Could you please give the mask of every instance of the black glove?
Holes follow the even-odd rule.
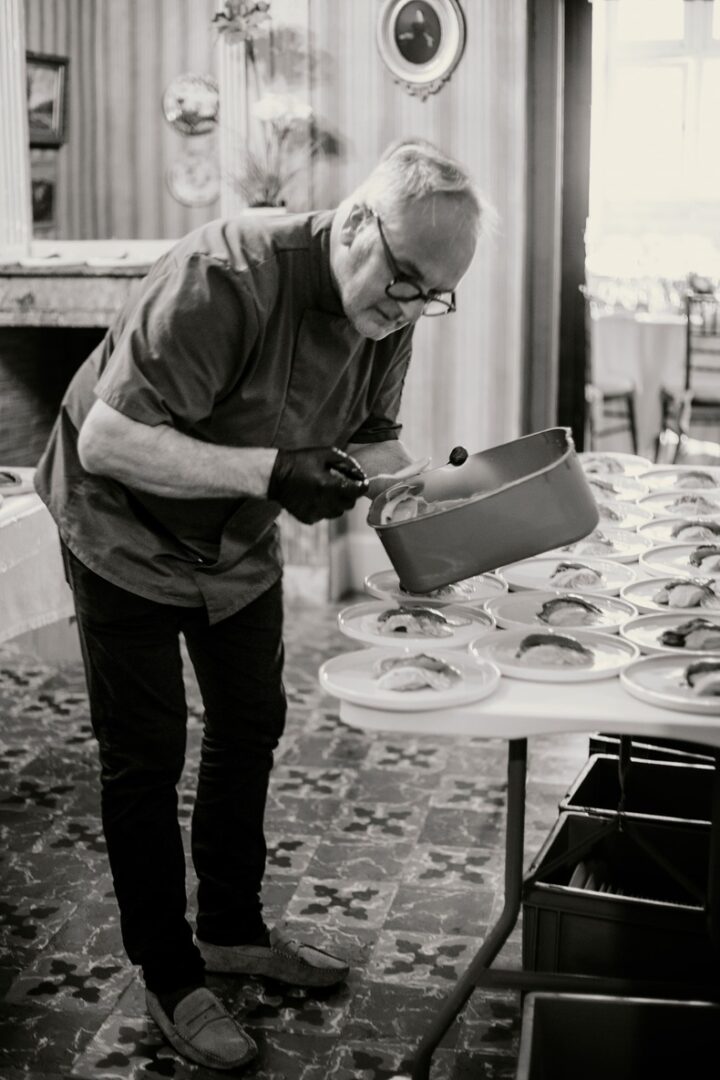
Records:
[[[323,519],[336,518],[354,505],[360,495],[367,491],[368,481],[358,462],[336,447],[315,447],[296,450],[278,450],[268,487],[268,498],[277,502],[301,522],[311,524]]]

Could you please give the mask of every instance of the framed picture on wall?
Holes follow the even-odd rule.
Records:
[[[57,186],[58,182],[57,155],[53,149],[36,149],[31,150],[30,161],[33,229],[34,235],[53,235],[57,224]]]
[[[460,60],[465,45],[465,23],[463,13],[458,0],[384,0],[379,14],[377,28],[377,42],[380,55],[397,82],[409,93],[423,99],[432,93],[436,93],[448,79]]]
[[[68,58],[56,55],[27,52],[26,57],[27,99],[30,142],[30,147],[50,146],[59,147],[66,141],[67,108],[67,82]]]

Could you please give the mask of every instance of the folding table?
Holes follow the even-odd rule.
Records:
[[[462,708],[415,712],[380,710],[340,701],[340,718],[350,726],[370,731],[412,735],[502,738],[508,740],[508,782],[505,851],[505,895],[503,909],[470,964],[433,1019],[419,1045],[412,1067],[412,1080],[429,1080],[434,1050],[477,986],[564,992],[586,992],[651,997],[688,998],[688,984],[589,975],[494,969],[491,965],[516,924],[522,901],[527,742],[534,735],[601,731],[639,738],[675,738],[714,747],[715,765],[706,909],[711,938],[717,949],[720,930],[720,701],[716,716],[684,712],[657,707],[629,695],[617,676],[603,680],[560,684],[503,678],[492,696]]]

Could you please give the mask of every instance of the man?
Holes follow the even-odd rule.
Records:
[[[260,974],[300,985],[327,986],[343,980],[349,970],[342,960],[264,925],[260,895],[266,852],[262,821],[273,753],[284,727],[281,567],[276,518],[283,507],[304,523],[334,518],[383,486],[366,478],[408,464],[397,418],[415,321],[421,316],[454,311],[454,291],[473,258],[483,210],[466,172],[431,145],[419,139],[391,146],[365,182],[334,212],[213,222],[183,239],[151,269],[140,290],[72,380],[36,477],[36,487],[58,523],[68,578],[73,589],[94,729],[100,752],[103,823],[127,956],[142,968],[149,1011],[173,1047],[192,1061],[218,1068],[236,1068],[256,1055],[255,1044],[204,985],[204,970],[232,975]],[[199,886],[196,937],[186,919],[185,868],[175,789],[184,764],[186,712],[179,636],[183,633],[206,711],[191,840]]]

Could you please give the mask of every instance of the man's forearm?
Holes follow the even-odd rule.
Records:
[[[91,410],[81,430],[78,447],[81,463],[88,472],[110,477],[136,489],[155,495],[178,498],[252,496],[265,497],[277,450],[257,447],[240,448],[214,445],[188,436],[167,425],[149,426],[130,419],[98,400]]]

